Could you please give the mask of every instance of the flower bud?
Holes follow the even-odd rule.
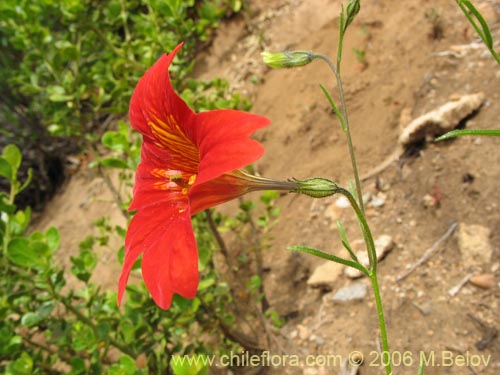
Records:
[[[345,31],[350,24],[354,19],[357,14],[359,13],[360,9],[360,1],[358,0],[349,0],[346,13],[347,15],[344,30]]]
[[[307,195],[314,198],[322,198],[330,196],[335,194],[338,192],[338,188],[337,184],[330,180],[322,178],[308,178],[310,179],[302,180],[292,179],[292,181],[297,184],[297,188],[293,192]]]
[[[306,65],[310,63],[314,58],[314,53],[307,51],[294,51],[272,52],[265,51],[261,53],[261,55],[265,64],[272,68],[287,68],[298,67]]]

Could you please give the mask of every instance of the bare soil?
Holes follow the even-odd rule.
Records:
[[[416,374],[420,350],[436,355],[436,363],[427,367],[425,374],[500,374],[500,341],[492,338],[482,350],[475,345],[500,326],[500,218],[498,193],[500,173],[500,138],[463,137],[453,141],[439,143],[427,142],[416,149],[412,156],[391,164],[386,170],[363,183],[364,191],[384,200],[383,206],[367,205],[368,219],[375,237],[384,234],[391,235],[397,245],[379,265],[379,275],[394,362],[408,351],[411,362],[395,367],[394,374]],[[468,128],[500,128],[500,69],[483,45],[477,43],[476,34],[454,2],[444,0],[411,2],[391,0],[363,2],[361,11],[349,30],[345,41],[342,71],[350,122],[361,174],[370,172],[394,151],[401,128],[412,119],[437,107],[460,95],[484,91],[487,101],[478,113],[464,124]],[[335,92],[336,83],[327,66],[320,62],[289,70],[270,70],[259,61],[262,50],[312,50],[335,58],[338,36],[340,0],[257,0],[251,2],[247,16],[231,20],[220,27],[212,46],[200,55],[196,75],[200,78],[223,77],[229,79],[234,89],[251,97],[254,103],[252,111],[270,118],[273,124],[255,135],[266,147],[266,155],[256,163],[256,170],[263,176],[280,179],[322,176],[348,187],[352,174],[346,140],[319,87],[320,82]],[[371,292],[361,301],[333,303],[330,295],[340,288],[358,282],[369,284],[367,279],[354,281],[341,274],[333,284],[315,290],[307,286],[307,279],[322,260],[287,250],[290,245],[307,245],[337,254],[342,252],[336,222],[341,218],[351,242],[362,237],[352,213],[336,207],[336,197],[313,201],[308,196],[280,196],[281,216],[272,230],[272,246],[264,255],[266,274],[264,288],[272,310],[289,319],[277,336],[276,354],[346,356],[354,351],[363,353],[365,361],[359,373],[366,375],[385,373],[376,352],[380,349],[378,325],[374,301]],[[76,174],[63,191],[54,199],[37,224],[41,229],[53,224],[60,229],[67,255],[76,254],[78,242],[93,230],[93,221],[104,215],[112,216],[111,222],[124,225],[123,219],[101,179],[87,172]],[[402,281],[395,280],[445,233],[453,223],[477,224],[490,229],[491,260],[478,264],[465,264],[455,235],[445,242],[433,256]],[[106,287],[115,288],[119,267],[111,247],[103,250],[98,279]],[[288,366],[262,370],[274,374],[340,374],[340,363],[327,366]],[[495,287],[482,289],[468,283],[453,297],[447,292],[471,272],[495,275]],[[478,1],[477,2],[492,27],[496,40],[500,40],[500,1]],[[490,357],[488,365],[469,362],[460,366],[460,355]],[[435,197],[436,205],[425,204],[425,196]],[[360,61],[353,49],[364,51],[364,60]],[[452,352],[453,360],[445,363],[440,360]],[[231,213],[235,206],[222,206],[223,212]]]

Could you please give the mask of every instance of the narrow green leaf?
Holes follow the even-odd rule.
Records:
[[[362,264],[349,260],[330,254],[324,252],[313,248],[302,246],[291,246],[287,248],[293,251],[297,251],[310,254],[318,257],[324,259],[338,263],[355,268],[367,275],[369,275],[369,271]]]
[[[500,137],[500,130],[494,129],[460,129],[458,130],[454,130],[447,133],[435,139],[436,143],[437,142],[457,137],[470,135],[475,136],[491,136]]]
[[[481,34],[480,35],[485,43],[489,49],[493,49],[493,41],[491,33],[488,25],[481,14],[474,6],[471,2],[466,0],[462,2],[476,18],[479,22],[481,26],[483,33]]]
[[[420,357],[420,361],[417,375],[424,375],[424,359],[422,355]]]
[[[339,110],[329,92],[326,88],[326,87],[321,84],[320,85],[320,86],[323,92],[330,104],[332,109],[338,118],[341,124],[342,130],[347,133],[347,127],[345,119],[341,112]]]
[[[352,259],[357,263],[359,263],[359,261],[352,248],[348,240],[346,233],[342,224],[340,220],[337,220],[337,224],[341,238],[343,246],[347,249]]]

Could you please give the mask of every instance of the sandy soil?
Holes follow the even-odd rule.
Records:
[[[368,203],[369,222],[376,238],[383,234],[391,235],[397,245],[380,264],[379,276],[387,318],[391,349],[397,353],[411,352],[412,366],[397,366],[394,374],[416,374],[419,351],[432,352],[440,359],[449,351],[455,358],[454,366],[429,366],[424,374],[498,374],[500,370],[500,344],[497,337],[480,350],[475,346],[488,332],[474,317],[493,329],[500,329],[500,218],[498,192],[500,165],[499,139],[469,137],[436,144],[428,142],[416,149],[413,156],[392,164],[381,174],[363,183],[364,191],[385,201],[381,206]],[[344,45],[343,76],[350,121],[361,173],[365,174],[384,161],[395,149],[401,128],[411,120],[460,95],[484,91],[487,101],[480,111],[465,124],[469,128],[500,128],[500,69],[483,46],[477,43],[476,35],[454,2],[445,0],[412,2],[389,0],[362,2],[362,10],[349,30]],[[256,165],[257,171],[264,176],[283,179],[322,176],[347,185],[352,175],[345,138],[319,87],[320,82],[333,90],[336,84],[326,65],[319,62],[300,68],[288,70],[270,70],[260,63],[261,50],[304,49],[336,56],[340,2],[336,0],[258,0],[252,2],[249,16],[232,20],[220,28],[212,46],[201,54],[196,74],[200,78],[223,77],[229,79],[235,90],[249,95],[254,101],[253,112],[269,117],[274,124],[256,135],[266,148],[266,154]],[[330,296],[340,288],[366,280],[352,280],[341,274],[335,282],[320,288],[307,287],[308,276],[324,261],[286,250],[289,245],[307,245],[335,253],[342,252],[335,220],[341,219],[351,241],[362,238],[351,212],[337,208],[335,197],[314,201],[307,197],[282,196],[278,203],[282,210],[279,221],[272,229],[272,246],[265,254],[265,290],[272,309],[289,319],[275,339],[280,343],[274,350],[297,355],[347,355],[355,350],[364,354],[365,362],[360,374],[382,374],[383,370],[375,354],[380,345],[374,301],[370,293],[361,301],[333,303]],[[112,222],[124,223],[119,211],[102,192],[106,190],[102,181],[86,172],[75,176],[54,200],[38,223],[40,227],[55,225],[61,229],[64,249],[76,254],[78,242],[91,232],[93,220],[111,213]],[[490,259],[465,262],[455,234],[430,259],[402,281],[395,280],[448,230],[452,223],[477,224],[490,230],[489,242],[492,253]],[[103,254],[101,273],[104,287],[114,287],[119,268],[113,254],[119,243],[117,239]],[[447,292],[472,272],[494,275],[495,286],[484,290],[468,283],[453,297]],[[339,374],[339,363],[329,366],[291,367],[263,370],[275,374]],[[500,40],[500,3],[496,1],[477,1],[493,28],[496,40]],[[458,355],[492,356],[488,365],[458,366]],[[359,62],[353,48],[365,52],[365,61]],[[426,196],[437,199],[439,205],[425,204]],[[235,205],[221,208],[229,214]]]

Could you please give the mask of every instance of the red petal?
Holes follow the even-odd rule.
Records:
[[[249,138],[252,133],[258,129],[269,125],[270,121],[264,117],[244,112],[232,110],[215,110],[197,114],[194,138],[200,153],[199,173],[195,185],[200,184],[215,178],[227,172],[241,168],[252,163],[262,156],[264,149],[258,142]]]
[[[168,71],[170,65],[174,57],[183,44],[179,44],[170,54],[162,56],[145,74],[139,81],[131,99],[129,115],[133,127],[143,135],[145,141],[169,152],[169,157],[164,162],[196,173],[199,159],[198,151],[191,139],[195,118],[195,114],[176,93],[171,84]]]
[[[245,194],[248,190],[248,185],[244,183],[241,179],[237,179],[230,175],[224,174],[214,179],[198,185],[193,186],[189,191],[189,194],[191,213],[193,215],[203,210],[231,200]]]
[[[173,204],[165,204],[153,205],[139,211],[132,220],[129,226],[125,243],[126,251],[123,267],[119,282],[118,293],[118,301],[121,301],[131,269],[140,254],[144,253],[142,264],[143,278],[156,303],[163,309],[167,309],[170,305],[174,292],[186,298],[193,298],[196,293],[198,282],[198,261],[196,245],[190,219],[190,213],[186,199],[182,202],[178,201]]]

